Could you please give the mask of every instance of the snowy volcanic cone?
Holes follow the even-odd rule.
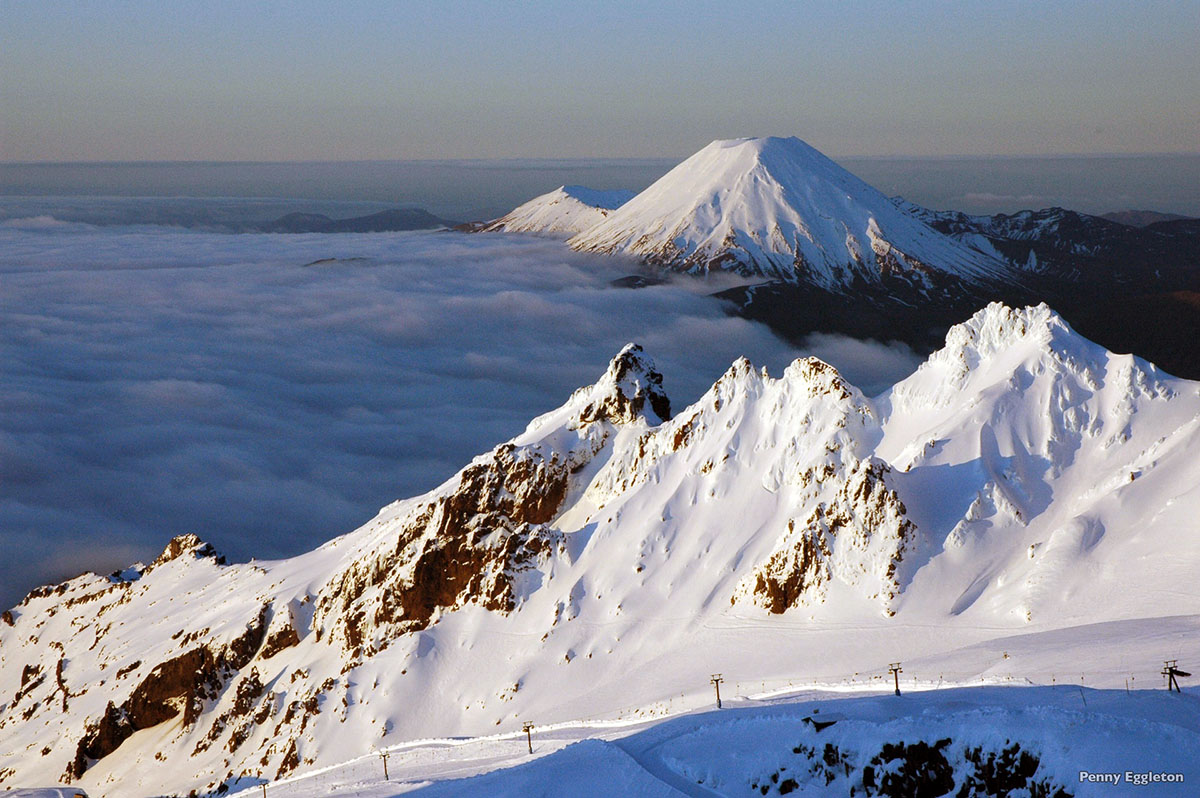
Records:
[[[1006,269],[1003,263],[938,232],[798,138],[769,137],[713,141],[607,217],[604,221],[570,239],[570,245],[577,250],[629,254],[677,271],[700,274],[716,269],[796,283],[807,282],[832,291],[845,291],[859,285],[876,285],[889,275],[925,284],[940,273],[972,282],[1001,281]]]
[[[625,190],[598,190],[580,186],[563,186],[524,203],[503,216],[478,228],[483,232],[501,232],[524,233],[554,237],[567,238],[595,226],[605,220],[613,210],[619,207],[634,196],[634,192]]]

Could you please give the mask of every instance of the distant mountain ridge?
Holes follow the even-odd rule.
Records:
[[[1145,227],[1158,222],[1182,220],[1192,218],[1183,215],[1146,210],[1125,210],[1100,214],[1100,218],[1134,227]]]
[[[723,271],[767,281],[766,293],[807,301],[822,294],[854,315],[852,305],[865,305],[895,313],[934,301],[953,316],[992,299],[1021,303],[1046,299],[1068,310],[1082,296],[1103,299],[1113,292],[1155,293],[1200,289],[1200,220],[1146,211],[1131,211],[1108,218],[1055,208],[989,216],[930,210],[899,197],[888,198],[799,139],[767,137],[713,141],[634,197],[565,186],[524,204],[500,219],[471,226],[472,230],[517,232],[570,237],[568,244],[578,250],[633,255],[654,269],[701,275]],[[752,316],[757,312],[735,292],[726,295]],[[805,328],[804,314],[782,333],[793,334]]]
[[[456,222],[440,218],[421,208],[396,208],[358,217],[334,219],[322,214],[295,212],[257,226],[257,231],[269,233],[364,233],[432,229],[455,226]]]

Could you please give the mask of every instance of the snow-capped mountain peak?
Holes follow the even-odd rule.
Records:
[[[695,273],[718,269],[794,282],[807,281],[834,291],[875,284],[890,276],[920,283],[939,271],[970,280],[990,280],[1001,274],[1002,264],[941,234],[897,207],[893,202],[800,139],[768,137],[713,141],[610,215],[606,220],[570,239],[571,246],[579,250],[633,254],[668,268]]]
[[[994,358],[1005,358],[1010,361],[1043,354],[1049,355],[1073,347],[1083,350],[1091,349],[1093,357],[1103,351],[1073,334],[1061,317],[1044,304],[1017,309],[995,302],[974,314],[970,319],[953,327],[947,332],[945,345],[929,357],[920,367],[925,372],[938,372],[938,382],[947,390],[962,388],[962,381],[978,370],[981,364]]]
[[[630,199],[635,193],[625,190],[599,190],[577,185],[565,185],[528,201],[501,217],[484,225],[480,229],[487,232],[514,232],[565,238],[572,236],[601,222],[614,210]]]
[[[653,426],[671,418],[671,407],[669,398],[663,389],[663,379],[652,359],[647,356],[641,346],[630,342],[611,360],[605,372],[597,382],[576,391],[564,407],[572,413],[572,426],[579,426],[599,420],[620,424],[630,423],[639,417],[644,417]]]

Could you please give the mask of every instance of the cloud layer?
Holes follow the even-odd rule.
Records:
[[[612,289],[607,282],[628,272],[631,264],[569,252],[561,243],[522,237],[435,233],[351,235],[233,235],[154,228],[96,228],[39,222],[0,226],[0,546],[0,605],[9,606],[33,586],[86,570],[106,571],[154,556],[174,534],[193,531],[236,560],[293,555],[365,522],[380,505],[435,487],[478,453],[519,432],[530,418],[561,403],[575,387],[592,382],[626,341],[639,341],[657,361],[676,409],[695,399],[737,356],[745,354],[774,373],[803,352],[778,340],[760,325],[727,316],[718,302],[680,283],[636,290]],[[917,359],[906,349],[823,336],[811,347],[866,389],[879,389],[911,370]]]

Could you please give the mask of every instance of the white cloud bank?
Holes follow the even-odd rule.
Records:
[[[90,569],[104,572],[153,555],[176,533],[195,532],[234,559],[290,556],[365,522],[384,503],[432,488],[480,452],[519,432],[531,417],[562,403],[573,389],[594,380],[624,343],[638,340],[657,361],[676,410],[693,400],[741,354],[777,373],[801,351],[780,341],[760,325],[726,315],[717,301],[676,284],[633,290],[609,288],[608,281],[627,273],[628,263],[571,253],[558,242],[522,237],[441,233],[349,235],[231,235],[157,228],[62,227],[40,219],[37,224],[0,226],[0,547],[0,605],[9,606],[34,585]],[[906,348],[821,336],[812,347],[866,389],[880,389],[914,368],[917,358]],[[327,258],[356,259],[306,265]]]

